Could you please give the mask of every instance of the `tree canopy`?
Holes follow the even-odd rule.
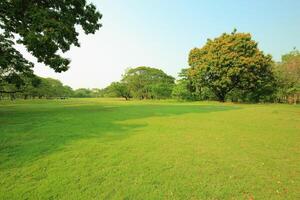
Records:
[[[163,98],[167,98],[171,96],[173,85],[174,87],[174,78],[168,75],[159,69],[148,67],[142,66],[140,67],[132,68],[126,71],[126,72],[123,76],[122,83],[126,84],[132,95],[137,98],[144,99],[151,99],[156,98],[158,99]]]
[[[278,94],[279,101],[283,101],[284,98],[285,100],[288,96],[300,94],[300,52],[296,49],[294,49],[294,50],[282,56],[282,61],[278,63],[275,67],[275,72],[277,77],[278,83],[278,91],[277,96]],[[297,101],[297,97],[295,98],[294,96],[294,101]]]
[[[220,37],[211,40],[210,38],[202,48],[195,48],[190,51],[189,58],[189,66],[190,64],[189,74],[195,85],[207,87],[213,92],[219,101],[225,101],[226,95],[233,90],[239,90],[245,92],[254,92],[266,87],[267,84],[271,84],[273,79],[272,66],[273,63],[270,55],[266,55],[258,49],[258,46],[256,42],[252,40],[251,35],[247,33],[238,33],[235,31],[230,34],[223,33]]]
[[[69,68],[70,60],[61,56],[61,54],[69,50],[71,45],[80,46],[78,39],[79,32],[75,28],[80,25],[86,34],[95,33],[101,26],[98,20],[102,17],[93,4],[88,4],[86,0],[66,1],[62,1],[56,0],[52,1],[22,0],[1,0],[0,5],[0,80],[2,85],[4,81],[14,84],[18,87],[25,83],[21,76],[33,76],[32,68],[33,64],[24,58],[20,52],[14,46],[15,42],[24,45],[29,52],[37,58],[38,62],[41,62],[58,72],[66,71]]]
[[[132,97],[131,93],[127,84],[123,82],[112,82],[105,90],[106,95],[112,97],[121,97],[126,99],[127,100]]]
[[[44,78],[36,76],[35,77],[34,79],[25,77],[24,79],[23,77],[24,83],[19,89],[13,84],[5,84],[3,87],[5,91],[10,91],[8,92],[4,92],[0,93],[0,97],[10,97],[11,99],[18,98],[22,98],[26,99],[33,98],[63,98],[70,97],[74,96],[72,88],[66,85],[64,85],[61,81],[51,78]]]

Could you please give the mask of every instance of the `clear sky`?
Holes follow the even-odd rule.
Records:
[[[92,0],[103,15],[102,21],[103,27],[94,35],[80,35],[81,48],[74,47],[64,55],[72,60],[71,67],[67,72],[57,74],[47,67],[39,64],[35,67],[36,74],[45,77],[51,77],[59,79],[64,83],[74,88],[84,87],[89,88],[101,88],[107,86],[110,82],[120,80],[122,74],[127,67],[148,66],[159,68],[176,77],[181,68],[186,68],[189,50],[195,47],[203,46],[208,38],[214,38],[225,32],[231,32],[235,27],[240,32],[250,32],[254,40],[258,41],[260,47],[264,52],[272,55],[275,61],[280,60],[281,55],[290,51],[294,47],[300,48],[300,0],[209,0],[203,1],[195,0]]]

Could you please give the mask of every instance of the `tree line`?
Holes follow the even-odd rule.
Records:
[[[122,80],[113,83],[104,90],[104,95],[128,98],[151,99],[156,99],[173,98],[181,100],[210,100],[240,102],[250,102],[254,103],[263,102],[300,103],[300,52],[295,48],[290,52],[282,56],[282,60],[277,63],[273,61],[271,56],[264,54],[258,47],[258,43],[251,39],[251,34],[247,33],[239,33],[235,30],[229,34],[225,33],[218,37],[212,40],[208,39],[207,43],[201,48],[195,48],[190,51],[188,60],[189,68],[182,69],[178,76],[177,80],[158,69],[147,67],[140,67],[129,69],[123,76]]]
[[[121,97],[128,100],[132,98],[139,99],[173,99],[194,101],[201,100],[210,100],[240,102],[266,102],[297,103],[300,99],[300,52],[295,49],[288,53],[282,56],[282,61],[275,63],[270,55],[266,55],[258,49],[257,43],[253,41],[249,33],[238,33],[235,31],[229,34],[224,33],[219,37],[212,40],[209,39],[203,47],[192,49],[189,54],[189,68],[182,69],[178,76],[177,80],[160,69],[150,67],[142,66],[131,68],[125,71],[120,81],[112,83],[105,88],[100,89],[96,88],[91,89],[83,88],[74,90],[70,87],[62,84],[59,80],[34,76],[27,76],[21,75],[22,84],[18,84],[1,79],[0,92],[0,98],[11,98],[9,99],[22,98],[26,99],[33,98],[61,98],[61,99],[73,97],[78,98],[101,97]]]
[[[18,1],[2,0],[0,4],[0,98],[57,98],[80,97],[122,97],[127,100],[131,98],[144,99],[160,99],[173,98],[183,100],[209,100],[241,102],[283,102],[296,103],[300,101],[300,52],[295,49],[282,56],[282,60],[278,63],[274,62],[271,56],[267,55],[258,48],[258,44],[254,41],[249,33],[239,33],[235,30],[231,33],[225,33],[215,39],[208,39],[203,47],[191,49],[188,59],[188,68],[182,69],[177,80],[159,69],[145,66],[140,66],[126,70],[121,80],[112,83],[104,89],[89,89],[83,88],[75,90],[68,86],[63,85],[59,80],[39,77],[33,73],[34,64],[28,60],[15,48],[15,44],[22,44],[37,60],[59,73],[68,70],[70,64],[70,60],[62,56],[73,45],[79,47],[78,34],[76,27],[80,26],[86,34],[93,34],[101,27],[100,20],[102,16],[93,5],[84,0],[70,1]]]

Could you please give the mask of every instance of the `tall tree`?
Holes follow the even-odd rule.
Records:
[[[219,37],[212,40],[208,39],[207,43],[201,48],[194,48],[189,55],[189,63],[190,67],[189,72],[194,82],[198,83],[211,89],[219,101],[225,101],[227,93],[235,89],[252,92],[258,91],[262,87],[273,79],[273,74],[271,68],[273,63],[270,55],[266,55],[258,49],[257,43],[251,39],[251,35],[247,33],[237,33],[236,30],[229,34],[224,33]]]
[[[24,45],[31,54],[37,58],[38,62],[41,62],[58,72],[66,71],[69,68],[70,60],[61,56],[61,52],[63,53],[69,50],[71,45],[80,46],[78,39],[78,33],[76,30],[76,26],[80,25],[86,34],[94,33],[102,26],[99,22],[101,15],[93,4],[89,4],[84,0],[69,1],[59,0],[48,1],[44,0],[0,0],[0,80],[2,85],[4,81],[16,84],[17,88],[23,84],[21,75],[28,75],[32,76],[33,72],[32,70],[33,64],[26,60],[14,46],[15,42]]]

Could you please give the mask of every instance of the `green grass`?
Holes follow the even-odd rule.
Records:
[[[181,103],[173,101],[126,101],[107,99],[71,99],[69,100],[45,100],[6,102],[0,102],[0,199],[172,199],[300,199],[300,107],[292,105],[242,105],[211,103]]]

